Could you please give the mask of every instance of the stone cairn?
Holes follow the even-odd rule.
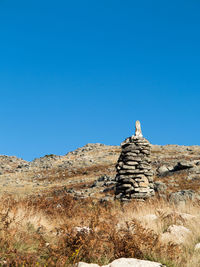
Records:
[[[141,129],[140,122],[136,120],[136,126],[135,135],[128,138],[121,144],[122,151],[116,166],[117,174],[115,179],[116,181],[115,198],[120,200],[125,201],[132,199],[145,199],[154,195],[153,178],[153,172],[151,166],[151,158],[150,160],[151,147],[150,142],[143,137]]]

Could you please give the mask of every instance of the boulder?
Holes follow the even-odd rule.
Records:
[[[167,167],[164,165],[162,166],[160,166],[157,170],[158,174],[162,175],[163,174],[167,173],[169,171]]]
[[[165,267],[161,263],[149,261],[136,259],[132,258],[120,258],[115,260],[111,263],[107,265],[101,267],[163,267],[161,266]]]
[[[194,163],[189,161],[181,160],[183,161],[179,161],[177,164],[176,166],[175,164],[173,171],[177,171],[187,169],[193,168],[194,167]]]
[[[187,228],[183,226],[179,225],[170,225],[165,233],[162,234],[160,239],[161,239],[162,242],[167,242],[165,243],[172,242],[177,244],[181,244],[183,243],[187,240],[191,233],[191,231]]]
[[[176,204],[180,202],[185,202],[189,200],[194,200],[196,197],[196,195],[194,191],[192,190],[182,190],[180,191],[179,191],[171,193],[169,199],[170,201],[175,203]]]
[[[151,261],[135,259],[133,258],[120,258],[115,260],[111,263],[107,265],[103,265],[102,267],[163,267],[166,266],[161,264],[161,263]],[[90,264],[82,262],[80,262],[75,266],[78,267],[100,267],[99,265],[95,264]]]

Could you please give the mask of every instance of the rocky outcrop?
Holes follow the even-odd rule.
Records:
[[[113,178],[106,175],[103,175],[96,180],[94,182],[91,186],[91,188],[100,188],[102,192],[107,192],[113,190],[114,190],[114,185],[115,187],[116,182]]]
[[[151,145],[146,139],[142,137],[141,128],[137,125],[139,125],[137,120],[136,125],[136,132],[135,136],[130,137],[125,140],[121,145],[122,150],[116,166],[117,173],[116,178],[116,183],[115,198],[120,200],[125,201],[129,199],[145,199],[153,195],[154,195],[153,176],[153,172],[151,166],[151,161],[150,157],[151,151]]]
[[[196,193],[192,190],[183,190],[175,192],[174,192],[170,194],[169,200],[174,203],[177,204],[181,202],[185,202],[189,200],[193,200],[198,199],[199,201],[200,197],[199,194]]]
[[[4,174],[5,173],[11,173],[18,172],[22,169],[26,169],[29,163],[26,161],[20,158],[18,158],[15,156],[8,156],[0,155],[0,175]]]

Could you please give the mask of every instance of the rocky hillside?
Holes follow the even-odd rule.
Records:
[[[116,173],[115,166],[121,151],[120,146],[108,146],[100,144],[89,144],[63,156],[48,155],[30,162],[15,157],[1,156],[0,193],[1,198],[0,207],[1,212],[0,221],[1,230],[0,235],[1,244],[0,259],[0,266],[77,266],[88,266],[83,262],[98,263],[92,266],[128,266],[131,257],[132,266],[146,266],[187,267],[200,267],[200,231],[199,200],[200,190],[199,186],[200,178],[200,147],[196,146],[189,147],[172,145],[162,146],[153,145],[151,156],[154,175],[154,187],[157,194],[146,201],[133,200],[121,203],[114,201],[115,177]],[[122,265],[116,265],[116,258],[120,261]],[[185,201],[196,197],[197,201]],[[124,265],[124,259],[119,258],[127,258],[128,263]]]
[[[70,152],[63,156],[49,155],[34,160],[30,162],[11,156],[0,156],[0,192],[3,193],[26,195],[33,193],[41,193],[49,189],[60,190],[64,190],[78,198],[90,196],[97,198],[113,197],[113,191],[115,183],[115,166],[121,150],[119,146],[111,146],[100,144],[88,144],[83,147]],[[189,146],[167,145],[166,146],[152,145],[152,164],[154,171],[155,190],[160,197],[169,197],[176,200],[181,200],[188,197],[191,198],[198,197],[200,186],[200,146]]]

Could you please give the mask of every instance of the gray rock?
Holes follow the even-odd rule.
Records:
[[[149,171],[144,173],[146,174],[144,175],[149,176],[153,176],[154,175],[153,171]]]
[[[124,170],[128,169],[131,170],[135,170],[137,168],[135,166],[127,165],[123,165],[122,169],[126,169]]]
[[[107,187],[116,183],[112,177],[105,175],[104,175],[100,177],[95,181],[94,182],[91,186],[91,188],[96,187]]]
[[[136,259],[132,258],[120,258],[115,260],[111,263],[107,265],[101,266],[104,267],[165,267],[161,263],[149,261]],[[85,266],[80,266],[83,267]],[[78,267],[80,267],[79,265]]]
[[[141,170],[139,170],[135,169],[137,170],[121,170],[120,169],[119,174],[141,174],[145,173]]]
[[[126,162],[129,161],[137,162],[141,162],[143,160],[139,157],[136,156],[138,155],[132,156],[128,156],[126,155],[123,160]]]
[[[138,175],[134,174],[135,175],[131,174],[121,174],[116,176],[117,181],[119,181],[125,179],[134,179],[139,178],[137,179],[142,178],[147,177],[145,175],[141,174],[136,174]]]
[[[150,155],[150,151],[145,149],[146,150],[141,150],[141,152],[147,155]]]
[[[126,165],[130,165],[133,166],[138,165],[138,162],[134,161],[128,161],[127,160]]]
[[[165,165],[161,166],[157,169],[157,171],[158,173],[162,175],[163,174],[167,173],[169,170]]]
[[[147,192],[144,193],[140,192],[136,192],[138,193],[131,194],[131,198],[136,199],[141,199],[139,198],[143,199],[147,198],[151,196],[150,192],[149,191],[147,195]]]
[[[131,184],[127,184],[123,183],[124,184],[117,185],[116,190],[123,190],[127,188],[131,188],[133,186]]]
[[[138,184],[134,179],[130,178],[131,179],[126,178],[126,179],[121,180],[122,185],[123,183],[127,184],[131,184],[135,187],[138,187]],[[119,182],[120,182],[120,181],[119,180]]]
[[[147,176],[147,178],[149,181],[149,183],[153,183],[153,176]]]
[[[197,197],[196,193],[192,190],[180,190],[182,191],[178,191],[170,194],[169,200],[175,203],[178,203],[183,201],[185,202],[189,200],[194,200],[196,197],[197,199]]]
[[[123,161],[118,161],[118,166],[122,167],[124,165]]]
[[[123,193],[121,191],[119,194],[118,192],[115,196],[115,199],[121,199],[123,197]]]
[[[167,187],[165,183],[159,181],[155,181],[157,182],[154,182],[154,188],[156,192],[161,193],[166,192]]]
[[[138,167],[140,169],[144,169],[150,171],[151,169],[151,167],[149,165],[145,164],[139,164]]]
[[[138,193],[138,192],[141,193],[148,193],[149,192],[149,188],[144,188],[138,187],[140,188],[135,188],[134,191]]]
[[[194,167],[194,163],[193,162],[182,160],[184,161],[180,161],[176,164],[178,165],[175,165],[173,170],[171,171],[177,171],[187,169],[193,168]]]
[[[129,152],[134,150],[134,153],[136,149],[137,151],[137,146],[134,144],[130,144],[126,146],[127,147],[122,148],[122,152],[126,152],[124,153]]]
[[[125,156],[133,156],[131,157],[137,156],[138,153],[139,155],[140,151],[138,150],[134,150],[134,152],[129,152],[123,153],[122,151],[122,155]]]
[[[174,167],[175,166],[170,165],[168,166],[167,167],[170,172],[173,171]]]

